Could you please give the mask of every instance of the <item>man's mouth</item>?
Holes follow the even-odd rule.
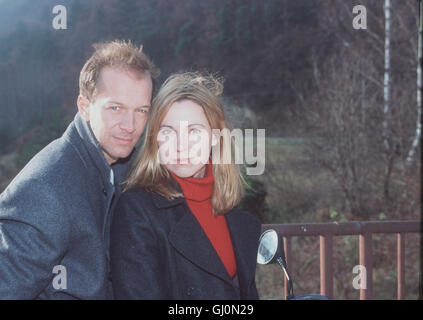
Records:
[[[132,143],[133,139],[131,138],[115,137],[114,137],[117,141],[119,144],[128,145]]]

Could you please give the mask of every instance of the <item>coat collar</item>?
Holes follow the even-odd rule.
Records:
[[[93,132],[89,124],[82,118],[78,112],[74,119],[74,124],[77,132],[81,139],[84,146],[87,151],[89,157],[99,171],[102,177],[104,182],[110,182],[110,172],[111,168],[107,162],[102,151],[98,141],[95,137]]]
[[[171,228],[169,236],[169,240],[172,246],[187,259],[202,269],[210,273],[228,283],[234,285],[233,279],[231,279],[218,255],[200,224],[195,217],[190,211],[184,198],[177,198],[170,201],[158,194],[152,194],[153,202],[157,208],[162,209],[170,208],[174,207],[180,217]],[[250,216],[245,214],[235,207],[225,215],[234,249],[237,266],[237,274],[241,293],[246,291],[255,273],[255,268],[257,252],[257,247],[254,239],[250,235],[256,233],[254,228],[249,229],[249,222]],[[251,225],[254,225],[254,221],[251,221]]]
[[[257,222],[254,217],[238,209],[234,209],[229,212],[226,215],[227,222],[231,237],[237,264],[237,273],[240,285],[241,299],[246,299],[241,294],[248,292],[248,289],[251,282],[255,280],[256,261],[257,257],[258,243],[260,231],[260,223],[257,224]]]
[[[89,124],[82,118],[78,112],[75,117],[73,122],[65,134],[67,136],[71,143],[75,143],[76,138],[78,141],[77,149],[80,150],[79,145],[81,140],[86,152],[80,154],[84,161],[89,161],[94,164],[102,178],[104,185],[110,184],[111,167],[113,168],[115,185],[114,186],[116,192],[120,193],[121,187],[121,183],[125,179],[129,165],[134,159],[136,155],[136,151],[135,148],[129,156],[124,159],[120,159],[111,166],[109,165],[97,140]]]
[[[170,200],[159,194],[155,193],[151,193],[153,202],[155,206],[159,209],[164,209],[174,207],[181,204],[186,202],[185,198],[181,197]],[[170,179],[169,183],[171,184],[174,189],[181,193],[183,193],[183,192],[180,186],[174,179]]]
[[[185,198],[179,197],[180,198],[175,198],[171,200],[166,199],[166,198],[161,195],[154,193],[152,193],[152,199],[155,206],[159,209],[165,209],[177,206],[181,204],[185,203]]]
[[[232,285],[233,283],[218,255],[201,226],[186,204],[183,198],[184,205],[180,205],[175,208],[183,214],[173,227],[169,235],[169,241],[174,248],[187,259],[202,269],[225,281]]]

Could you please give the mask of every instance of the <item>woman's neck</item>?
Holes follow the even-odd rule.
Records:
[[[196,173],[194,173],[192,177],[195,178],[203,178],[205,174],[206,170],[206,165],[203,166],[203,167],[199,169]]]
[[[191,176],[192,177],[182,178],[177,176],[171,172],[171,174],[176,181],[180,186],[184,195],[187,200],[199,201],[203,201],[210,200],[212,196],[213,191],[214,181],[213,173],[211,164],[209,164],[204,167],[203,177],[199,177]]]

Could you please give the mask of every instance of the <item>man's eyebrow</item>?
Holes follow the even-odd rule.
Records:
[[[125,105],[123,103],[116,101],[109,101],[107,103],[112,104]]]
[[[108,104],[113,104],[117,105],[126,106],[125,104],[117,101],[108,101]],[[145,105],[136,107],[137,108],[151,108],[151,106],[149,105]]]

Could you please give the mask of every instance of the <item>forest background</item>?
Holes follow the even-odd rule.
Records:
[[[92,50],[92,43],[116,39],[125,39],[144,46],[144,50],[161,70],[159,85],[170,73],[193,70],[208,71],[225,77],[225,90],[221,99],[234,128],[266,129],[266,165],[264,175],[246,177],[250,185],[242,205],[260,218],[263,223],[287,223],[384,220],[420,220],[421,151],[419,125],[421,111],[417,107],[417,58],[418,6],[415,0],[391,1],[390,38],[389,99],[384,94],[386,24],[385,0],[265,0],[148,0],[130,1],[74,0],[58,1],[0,0],[0,193],[33,155],[54,139],[60,137],[75,115],[79,72]],[[293,238],[293,275],[296,295],[319,291],[319,240],[313,237]],[[395,236],[378,235],[373,237],[374,271],[374,296],[378,299],[395,299],[396,293]],[[334,294],[336,299],[358,299],[360,292],[352,287],[353,267],[358,264],[358,238],[351,236],[334,238]],[[406,270],[407,300],[418,296],[420,240],[417,235],[408,235],[406,245]],[[258,266],[256,279],[260,298],[278,299],[282,297],[282,275],[276,266]],[[353,29],[354,16],[353,9],[358,3],[367,9],[367,29]],[[67,29],[53,29],[52,22],[56,15],[51,11],[57,4],[66,7]]]

